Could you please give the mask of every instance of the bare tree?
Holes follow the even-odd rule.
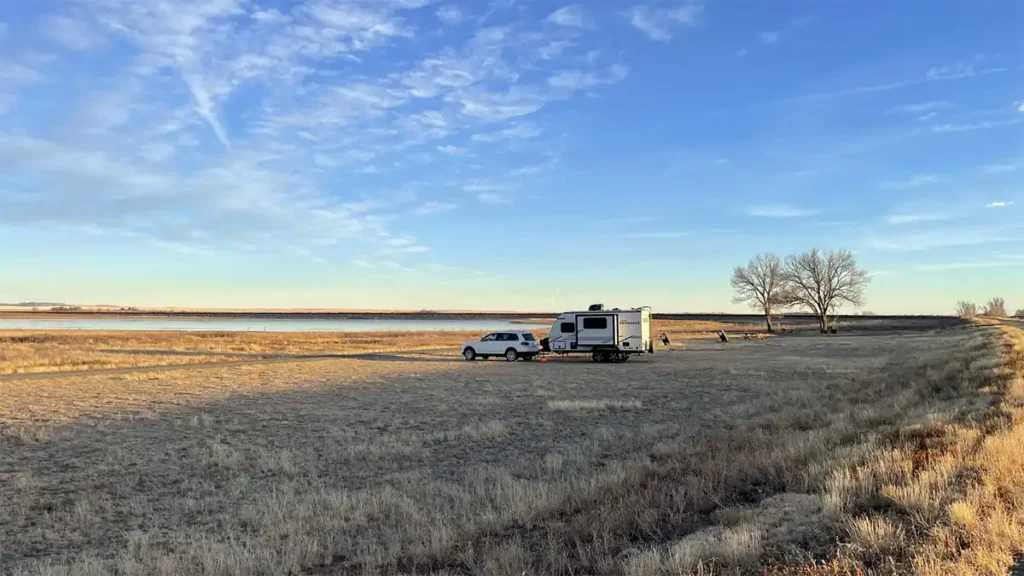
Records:
[[[972,302],[966,301],[959,301],[957,305],[957,315],[961,318],[975,318],[978,314],[978,306]]]
[[[1005,299],[999,297],[995,297],[990,299],[986,306],[984,314],[987,316],[996,317],[1004,317],[1007,315],[1005,303]]]
[[[792,300],[791,290],[783,278],[782,260],[772,253],[757,254],[746,266],[735,267],[730,283],[735,293],[733,303],[748,303],[751,307],[764,313],[768,332],[774,332],[773,321],[774,312],[791,304]]]
[[[853,253],[848,250],[831,250],[824,252],[816,248],[808,252],[787,257],[783,269],[783,280],[791,286],[793,303],[808,309],[818,318],[820,331],[825,334],[829,328],[829,314],[834,315],[843,304],[850,304],[861,307],[864,303],[864,290],[871,279],[869,274],[863,269],[858,267]]]
[[[1024,319],[1024,309],[1020,309],[1016,311],[1015,316],[1015,317],[1019,318]]]

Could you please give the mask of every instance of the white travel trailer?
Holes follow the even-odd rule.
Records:
[[[595,362],[626,361],[633,355],[640,355],[654,352],[654,344],[651,335],[651,307],[642,307],[625,310],[615,309],[607,310],[601,305],[592,305],[588,311],[566,312],[560,315],[553,325],[548,338],[541,340],[542,349],[558,354],[578,354],[590,353]]]

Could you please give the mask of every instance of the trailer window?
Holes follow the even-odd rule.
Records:
[[[574,333],[576,330],[575,323],[571,322],[564,322],[560,324],[560,333]]]
[[[591,318],[583,318],[583,328],[589,330],[602,330],[607,329],[608,325],[608,319],[605,317],[595,317]]]

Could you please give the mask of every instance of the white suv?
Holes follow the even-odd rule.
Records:
[[[486,359],[492,356],[503,356],[508,362],[513,362],[520,358],[528,361],[533,359],[540,353],[540,346],[532,333],[527,331],[508,331],[491,333],[476,341],[465,342],[462,349],[462,354],[468,362],[479,358]]]

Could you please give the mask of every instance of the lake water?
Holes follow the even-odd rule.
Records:
[[[467,331],[530,330],[547,329],[550,325],[522,324],[499,320],[482,319],[420,320],[392,319],[317,319],[209,318],[148,317],[141,318],[106,317],[102,318],[48,318],[32,319],[18,318],[12,319],[0,318],[0,329],[57,330],[166,331],[205,331],[332,332],[401,331]]]

